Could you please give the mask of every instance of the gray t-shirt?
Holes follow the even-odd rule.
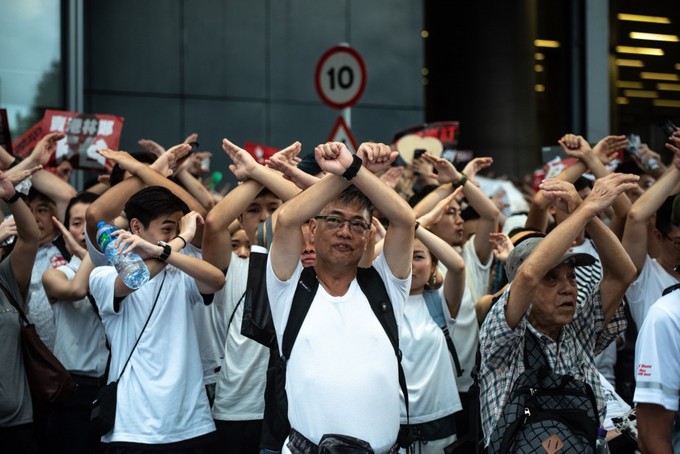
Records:
[[[7,299],[4,292],[0,290],[0,365],[0,389],[4,392],[0,392],[0,427],[9,427],[32,422],[33,417],[32,410],[32,403],[21,350],[20,337],[21,322],[19,313]],[[0,281],[14,298],[17,303],[23,305],[24,301],[12,271],[9,257],[0,263]]]

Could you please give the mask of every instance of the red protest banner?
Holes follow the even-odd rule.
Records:
[[[265,160],[268,159],[277,152],[279,151],[279,149],[269,146],[259,144],[251,142],[245,142],[242,147],[257,160],[260,164],[264,164]]]
[[[406,135],[416,135],[422,137],[433,137],[439,140],[442,144],[444,150],[455,149],[457,148],[460,129],[460,123],[457,121],[442,121],[440,122],[428,123],[406,129],[395,134],[393,141],[394,144],[402,137]]]
[[[105,159],[95,151],[102,148],[118,149],[124,119],[118,116],[103,114],[85,114],[74,112],[46,110],[43,119],[13,143],[14,155],[23,157],[29,154],[40,139],[50,132],[63,132],[67,136],[58,142],[55,154],[50,160],[50,165],[58,164],[64,160],[69,160],[77,168],[100,170],[105,169]]]

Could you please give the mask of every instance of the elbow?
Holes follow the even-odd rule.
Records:
[[[627,214],[626,219],[626,223],[638,223],[636,224],[646,223],[649,217],[644,217],[640,212],[641,210],[639,206],[634,205]]]
[[[103,220],[104,214],[99,208],[96,203],[92,203],[86,210],[86,224],[92,226],[96,226],[99,221]]]

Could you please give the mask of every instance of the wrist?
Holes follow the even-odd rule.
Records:
[[[20,198],[21,194],[21,193],[15,190],[13,194],[10,197],[4,198],[3,199],[6,204],[10,205],[14,203]]]
[[[186,247],[187,246],[187,242],[184,237],[182,234],[175,236],[172,240],[172,241],[176,240],[180,240],[182,243],[178,250],[180,250]]]
[[[452,188],[455,189],[459,187],[463,186],[467,183],[468,179],[467,175],[463,172],[459,172],[459,177],[458,181],[452,182]]]
[[[352,155],[352,161],[351,163],[342,174],[341,177],[347,181],[351,181],[358,173],[362,166],[363,162],[357,155]]]

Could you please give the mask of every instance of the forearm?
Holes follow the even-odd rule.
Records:
[[[205,207],[198,202],[189,192],[177,184],[157,172],[150,167],[145,165],[141,165],[136,167],[133,172],[135,176],[139,178],[147,186],[160,186],[168,189],[186,203],[191,211],[195,211],[204,217],[207,211]]]
[[[585,163],[592,174],[597,178],[601,178],[606,176],[610,173],[606,168],[599,158],[592,153],[589,153],[585,159]],[[614,212],[617,217],[625,219],[626,216],[631,207],[631,203],[630,200],[625,193],[621,193],[614,201],[612,205]]]
[[[182,170],[177,174],[177,178],[184,186],[190,195],[199,202],[207,213],[215,204],[213,197],[210,193],[200,181],[186,170]]]
[[[37,225],[34,217],[29,208],[22,199],[20,199],[11,204],[8,204],[11,212],[16,222],[17,232],[17,239],[12,254],[10,254],[10,261],[14,276],[23,294],[27,288],[31,278],[33,264],[38,248],[38,244],[40,236],[40,231]]]
[[[4,147],[0,146],[0,170],[4,171],[5,170],[9,169],[12,164],[16,158],[7,151]]]
[[[188,255],[172,252],[167,260],[167,263],[174,266],[190,276],[195,280],[200,292],[204,294],[211,294],[216,292],[222,288],[225,282],[223,273],[216,267],[206,261]]]
[[[589,169],[583,161],[579,160],[574,163],[563,170],[556,178],[571,183],[573,183]],[[534,198],[534,202],[539,208],[547,210],[552,203],[542,195],[541,191],[538,191]]]
[[[497,222],[500,214],[499,210],[490,198],[485,194],[474,184],[468,181],[463,185],[463,193],[468,202],[482,218],[495,223]]]
[[[257,181],[270,190],[279,198],[284,202],[292,198],[302,191],[294,182],[285,179],[282,174],[264,166],[258,164],[250,173],[251,178]]]
[[[416,230],[415,235],[446,268],[450,272],[460,272],[465,270],[465,262],[455,249],[444,240],[421,226]]]
[[[362,166],[356,176],[352,179],[352,183],[367,196],[384,217],[388,219],[391,227],[404,227],[413,230],[415,223],[415,216],[413,211],[406,201],[402,198],[388,185],[383,182],[366,168]]]
[[[646,222],[661,206],[667,197],[671,195],[674,188],[680,179],[680,172],[675,166],[671,166],[670,168],[652,187],[645,191],[630,209],[629,215],[642,222]]]
[[[298,228],[306,221],[319,214],[322,209],[332,200],[345,189],[349,186],[349,182],[336,175],[329,174],[310,187],[288,201],[278,210],[279,214],[277,218],[277,229],[279,225],[294,226]]]
[[[419,202],[416,205],[413,209],[417,217],[423,216],[432,210],[436,205],[440,201],[452,193],[454,189],[451,183],[447,183],[442,185],[427,195]]]
[[[105,192],[92,203],[88,208],[86,212],[86,219],[87,233],[92,243],[96,245],[96,235],[98,222],[103,221],[113,225],[115,219],[119,216],[129,198],[145,186],[140,179],[135,177],[131,177],[124,180]]]
[[[66,207],[70,201],[78,192],[69,184],[62,180],[52,173],[45,170],[40,170],[32,176],[32,185],[38,190],[49,197],[56,204],[57,210],[57,217],[60,221],[64,222],[65,211]]]

